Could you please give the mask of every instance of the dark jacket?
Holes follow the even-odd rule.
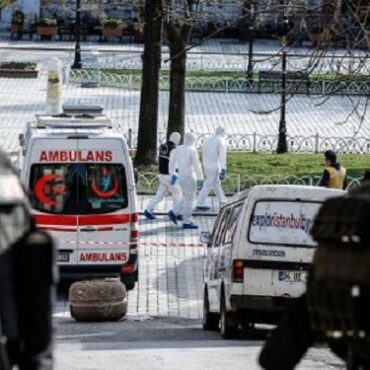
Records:
[[[169,141],[165,143],[160,145],[159,150],[159,155],[158,159],[159,167],[159,173],[163,175],[169,175],[169,163],[170,155],[171,151],[175,149],[176,148],[176,144],[171,141]]]

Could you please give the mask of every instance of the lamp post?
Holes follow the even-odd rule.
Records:
[[[72,66],[73,69],[81,69],[82,67],[81,55],[80,36],[80,28],[81,22],[80,24],[81,18],[81,0],[76,0],[76,10],[75,31],[75,40],[76,38],[75,51],[74,62]]]
[[[252,80],[253,78],[253,54],[254,38],[254,34],[255,28],[254,30],[255,22],[255,16],[256,18],[255,11],[255,6],[253,2],[250,3],[249,12],[250,10],[249,17],[248,27],[249,31],[249,46],[248,59],[247,76],[248,80]]]
[[[282,47],[283,45],[282,54],[282,59],[281,82],[281,97],[280,116],[278,137],[277,154],[286,153],[288,150],[287,138],[286,133],[286,86],[287,64],[287,52],[286,48],[287,44],[287,36],[291,29],[291,22],[284,16],[280,25],[280,35],[282,38]]]

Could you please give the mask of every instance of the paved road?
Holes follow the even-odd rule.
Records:
[[[272,135],[275,139],[278,127],[280,97],[273,95],[262,94],[200,93],[186,93],[187,104],[186,109],[186,128],[198,134],[213,132],[218,125],[224,125],[228,134],[244,135],[256,133],[260,135]],[[313,136],[317,133],[322,137],[351,137],[355,131],[359,131],[358,136],[370,137],[370,126],[367,109],[362,125],[358,115],[354,114],[347,120],[347,116],[352,112],[358,100],[354,97],[334,97],[328,100],[324,100],[317,97],[296,96],[287,103],[287,126],[288,134],[294,136]],[[34,119],[35,114],[39,114],[44,111],[46,98],[46,74],[42,71],[40,78],[32,80],[24,79],[0,79],[0,147],[7,152],[12,152],[18,149],[18,136],[27,122]],[[106,109],[107,114],[112,118],[116,129],[126,135],[131,128],[136,133],[138,121],[140,96],[139,91],[126,91],[122,89],[104,87],[93,89],[82,88],[75,85],[67,85],[64,90],[65,102],[79,103],[102,104]],[[160,92],[159,119],[159,131],[163,137],[166,130],[168,114],[168,92]],[[358,106],[358,112],[360,116],[364,111],[364,98]],[[266,150],[276,149],[266,140]],[[272,114],[262,114],[272,109]],[[330,147],[334,144],[327,142]]]
[[[67,318],[57,320],[59,325],[56,349],[57,370],[103,370],[108,369],[173,370],[202,370],[206,369],[215,370],[227,369],[238,370],[256,370],[261,368],[257,365],[257,359],[267,333],[266,329],[259,329],[254,333],[237,340],[230,341],[222,340],[217,332],[203,332],[199,320],[186,320],[175,318],[133,318],[129,316],[119,323],[79,324]],[[326,348],[316,348],[311,350],[297,368],[299,370],[324,370],[344,369],[343,363],[328,352]]]
[[[129,292],[127,318],[117,323],[105,323],[89,324],[77,323],[70,317],[66,291],[59,293],[54,315],[58,327],[56,353],[58,370],[97,370],[130,368],[135,369],[231,369],[235,370],[244,369],[252,370],[257,369],[256,359],[267,333],[266,328],[260,328],[255,332],[247,336],[241,336],[239,340],[229,341],[222,340],[218,332],[204,332],[201,328],[202,306],[202,270],[205,248],[198,244],[198,231],[185,231],[168,223],[166,216],[159,216],[156,221],[140,220],[141,240],[139,282],[134,290]],[[326,348],[312,350],[298,368],[303,370],[324,369],[343,369],[341,362],[332,356]],[[211,230],[215,217],[204,216],[196,218],[201,231]]]
[[[289,47],[287,69],[292,70],[305,70],[310,66],[310,71],[316,73],[340,72],[345,73],[352,71],[357,74],[369,72],[368,58],[363,51],[351,51],[340,49],[324,50],[318,50],[308,47]],[[249,59],[248,52],[248,43],[242,43],[236,40],[213,39],[191,49],[188,54],[187,66],[188,70],[225,71],[246,71]],[[96,41],[90,41],[82,44],[82,57],[83,65],[90,67],[140,69],[142,65],[141,55],[143,50],[143,44],[100,43]],[[50,56],[58,56],[72,64],[75,46],[74,42],[64,41],[60,42],[52,41],[43,41],[9,40],[8,34],[0,33],[0,59],[5,60],[18,60],[41,61]],[[281,70],[281,45],[276,40],[256,40],[254,47],[254,71],[265,70]],[[162,49],[163,68],[169,68],[169,60],[168,47],[164,45]],[[98,63],[92,56],[91,52],[99,52]]]

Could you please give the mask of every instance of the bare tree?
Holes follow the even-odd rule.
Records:
[[[163,13],[162,8],[162,0],[146,0],[144,12],[144,45],[142,79],[139,122],[139,127],[137,151],[135,159],[135,165],[139,166],[143,165],[146,166],[156,163],[157,155],[157,137],[158,115],[159,87],[159,76],[161,64],[162,17]]]
[[[185,128],[185,90],[187,54],[186,49],[189,43],[193,27],[197,17],[197,12],[199,4],[199,0],[164,0],[164,23],[166,39],[167,39],[170,53],[170,81],[169,110],[167,130],[167,136],[176,131],[183,135]]]

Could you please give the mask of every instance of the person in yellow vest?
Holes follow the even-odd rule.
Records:
[[[341,164],[337,162],[337,157],[335,151],[329,150],[324,153],[325,158],[325,162],[326,168],[324,169],[322,177],[319,186],[324,186],[324,187],[340,189],[345,189],[347,185],[347,179],[346,170]]]

